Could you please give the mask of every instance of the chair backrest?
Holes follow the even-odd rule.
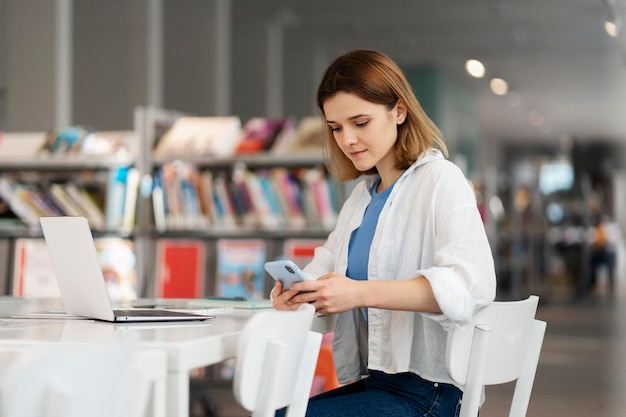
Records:
[[[98,417],[124,417],[125,408],[129,403],[128,392],[131,368],[131,348],[126,345],[75,345],[73,346],[48,346],[44,348],[7,347],[0,352],[0,357],[7,366],[3,366],[0,381],[0,414],[4,417],[81,417],[86,415]]]
[[[545,332],[546,323],[535,319],[539,297],[531,296],[525,300],[515,301],[496,301],[475,314],[471,328],[462,330],[457,328],[448,334],[446,358],[446,365],[451,377],[464,388],[461,412],[461,417],[477,416],[485,385],[501,384],[516,380],[515,390],[512,401],[509,416],[524,417],[526,413]]]
[[[310,331],[315,310],[313,306],[305,304],[297,311],[263,311],[254,315],[243,329],[239,342],[236,360],[233,390],[236,400],[255,417],[265,417],[274,416],[275,410],[288,406],[288,417],[304,416],[308,400],[322,337],[320,333]]]

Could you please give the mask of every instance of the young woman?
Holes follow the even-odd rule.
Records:
[[[495,299],[496,282],[492,254],[471,187],[459,168],[445,158],[447,150],[439,130],[424,112],[399,67],[387,56],[371,50],[356,50],[339,57],[325,71],[317,93],[317,102],[327,124],[328,167],[339,181],[364,177],[343,205],[335,229],[304,271],[318,279],[294,284],[287,291],[277,282],[271,293],[275,309],[294,310],[302,303],[312,303],[320,313],[338,313],[333,345],[333,354],[339,381],[347,385],[311,398],[306,416],[429,416],[452,417],[458,414],[461,392],[445,370],[446,330],[468,325],[474,312]]]

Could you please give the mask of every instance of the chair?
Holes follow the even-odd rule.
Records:
[[[526,415],[547,323],[535,319],[539,298],[533,295],[524,300],[494,302],[474,315],[472,328],[466,330],[456,329],[448,334],[446,358],[446,366],[453,380],[463,387],[463,394],[460,417],[477,417],[486,386],[506,383],[516,380],[515,388],[508,417],[522,417]]]
[[[305,415],[317,360],[322,338],[321,334],[310,330],[315,311],[313,306],[306,304],[296,311],[263,311],[253,316],[243,329],[238,346],[233,387],[234,396],[241,406],[252,413],[252,417],[273,417],[277,409],[287,407],[287,417],[300,417]]]
[[[0,347],[0,417],[79,417],[86,415],[108,417],[164,417],[166,408],[165,391],[167,380],[166,352],[158,350],[145,350],[133,349],[127,344],[108,345],[80,344],[61,344],[51,345],[26,344]]]
[[[5,365],[0,380],[0,414],[4,417],[79,417],[87,415],[101,417],[123,417],[127,403],[126,391],[129,389],[131,361],[131,351],[128,345],[84,346],[75,345],[38,348],[13,348],[13,350],[4,349],[0,354]]]

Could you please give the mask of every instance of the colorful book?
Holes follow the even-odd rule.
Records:
[[[112,301],[126,301],[138,299],[138,283],[136,270],[137,266],[137,261],[134,243],[132,240],[118,237],[101,237],[94,240],[107,289],[109,296]]]
[[[200,298],[204,296],[204,286],[206,247],[203,241],[191,239],[158,239],[157,244],[157,281],[156,296],[162,298]]]
[[[281,135],[283,128],[289,129],[294,124],[290,119],[282,118],[271,118],[255,117],[248,120],[244,125],[241,132],[241,136],[239,144],[236,150],[236,154],[246,154],[262,152],[271,149],[274,144]]]
[[[264,264],[266,260],[266,242],[261,239],[218,239],[217,244],[217,275],[216,295],[222,297],[242,297],[246,299],[263,299],[265,290],[265,277]]]

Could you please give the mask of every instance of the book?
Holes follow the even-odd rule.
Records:
[[[233,155],[240,141],[241,121],[238,116],[212,117],[187,117],[179,117],[172,127],[159,140],[155,150],[155,157],[192,156],[212,156],[221,157]]]
[[[283,244],[283,257],[292,261],[301,268],[307,265],[313,258],[316,248],[325,245],[325,239],[313,239],[291,238],[285,240]]]
[[[99,237],[94,240],[107,289],[109,296],[112,301],[127,301],[137,299],[138,293],[138,282],[136,270],[137,266],[137,261],[134,243],[132,240],[118,237]]]
[[[216,295],[220,297],[242,297],[246,299],[263,299],[265,290],[265,276],[264,266],[266,259],[266,242],[261,239],[217,239],[217,272]]]
[[[199,298],[204,296],[204,285],[206,250],[204,242],[200,240],[190,239],[159,239],[156,244],[157,261],[156,296],[162,298]]]
[[[133,167],[128,169],[125,187],[124,201],[122,215],[122,229],[129,231],[133,229],[135,224],[136,210],[140,181],[140,174],[137,168]]]
[[[243,154],[257,153],[271,149],[276,141],[280,141],[281,135],[289,134],[289,129],[293,129],[294,122],[288,118],[271,118],[255,117],[248,120],[244,125],[241,131],[241,136],[237,147],[235,153],[240,155]]]
[[[271,152],[275,154],[321,154],[323,148],[326,133],[324,121],[320,116],[308,116],[300,119],[295,128],[293,134],[285,136],[283,140],[279,141],[272,147]]]
[[[105,217],[107,229],[112,230],[121,228],[123,226],[126,195],[126,185],[129,167],[123,166],[111,170],[109,173],[109,179],[107,189]]]
[[[19,238],[15,240],[14,255],[14,263],[12,293],[13,296],[23,297],[44,298],[60,298],[60,293],[49,252],[44,239],[26,238]]]

